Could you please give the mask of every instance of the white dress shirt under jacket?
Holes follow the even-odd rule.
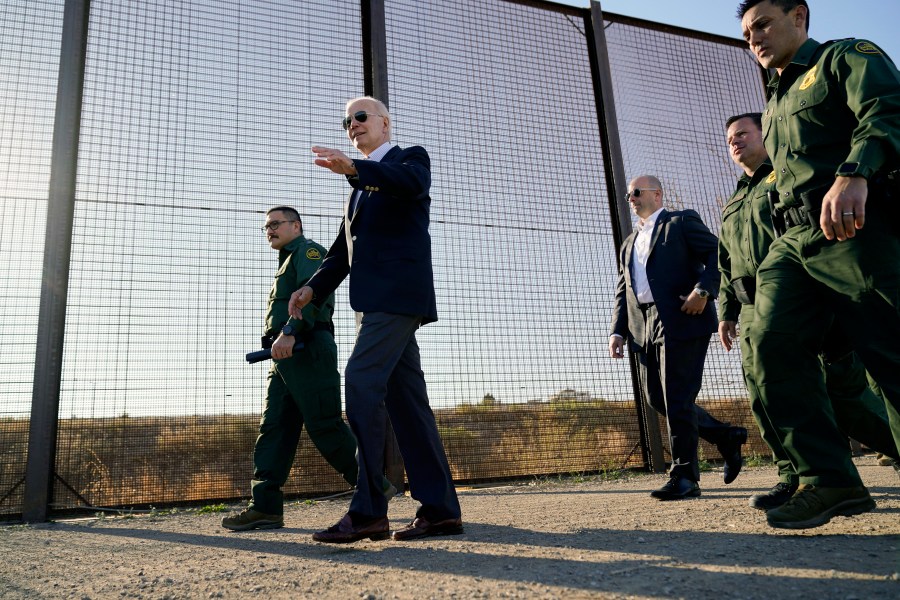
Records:
[[[639,221],[638,228],[633,247],[632,264],[633,287],[639,303],[646,304],[654,302],[647,277],[646,267],[651,248],[652,235],[656,221],[663,209],[661,207],[646,219]]]

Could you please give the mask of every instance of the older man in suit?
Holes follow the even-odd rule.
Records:
[[[667,418],[672,458],[669,481],[650,495],[663,501],[700,496],[697,448],[699,436],[716,445],[725,459],[725,484],[733,481],[742,465],[740,449],[747,436],[747,429],[731,427],[713,418],[694,402],[701,386],[703,369],[711,334],[717,331],[717,319],[712,300],[717,294],[720,276],[717,266],[717,240],[693,210],[669,211],[662,208],[664,193],[660,181],[655,176],[641,175],[630,182],[628,195],[633,211],[639,218],[638,229],[625,240],[621,248],[619,276],[609,344],[610,357],[623,358],[626,336],[638,360],[641,382],[650,405]]]
[[[312,536],[317,542],[351,543],[364,538],[405,540],[429,536],[463,533],[461,511],[442,443],[429,403],[415,333],[420,326],[437,320],[429,228],[430,195],[430,159],[424,148],[415,146],[403,149],[391,145],[391,118],[386,106],[376,98],[364,97],[348,101],[342,127],[365,159],[351,159],[339,150],[317,146],[312,149],[316,156],[315,164],[346,177],[351,189],[338,235],[316,273],[291,297],[291,315],[299,319],[304,305],[324,300],[349,274],[351,307],[357,312],[358,336],[345,372],[347,418],[358,443],[359,476],[348,513],[335,525]],[[382,492],[386,422],[390,418],[408,476],[411,495],[421,503],[415,519],[404,528],[390,534],[386,499]]]

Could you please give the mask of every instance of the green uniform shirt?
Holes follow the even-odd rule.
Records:
[[[335,302],[334,294],[329,295],[320,305],[315,306],[311,303],[304,307],[302,322],[289,317],[288,304],[292,293],[302,287],[318,268],[327,252],[324,247],[300,235],[279,251],[279,268],[270,292],[264,333],[277,335],[283,326],[288,323],[302,331],[311,329],[316,321],[331,323]]]
[[[766,161],[756,169],[753,176],[742,175],[738,182],[737,187],[724,208],[719,239],[718,262],[721,278],[719,300],[721,321],[737,321],[742,306],[736,297],[732,283],[735,279],[746,277],[755,278],[757,270],[775,237],[767,193],[775,188],[775,176],[771,163]]]
[[[857,174],[868,178],[886,167],[895,168],[900,154],[900,74],[894,64],[877,46],[865,40],[851,39],[820,44],[809,38],[780,75],[773,75],[767,88],[768,103],[763,116],[763,130],[765,145],[775,170],[780,201],[786,206],[800,206],[799,194],[833,184],[837,170],[843,163],[858,163]]]

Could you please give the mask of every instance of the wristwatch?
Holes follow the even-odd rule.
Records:
[[[695,290],[701,298],[708,298],[710,294],[709,293],[709,292],[704,289],[697,287],[696,286]]]
[[[298,332],[296,327],[289,324],[286,324],[281,330],[281,334],[285,336],[296,336]]]
[[[871,168],[856,162],[845,162],[839,166],[836,172],[836,176],[848,177],[857,176],[863,177],[867,179],[873,174],[873,170]]]

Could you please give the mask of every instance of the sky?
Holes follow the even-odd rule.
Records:
[[[332,95],[351,97],[358,85],[341,75],[362,70],[357,37],[338,34],[357,25],[346,11],[283,0],[293,18],[280,18],[268,8],[236,20],[206,9],[196,0],[191,20],[183,17],[180,3],[144,3],[141,11],[116,10],[108,3],[109,18],[95,20],[93,58],[110,66],[91,70],[81,136],[79,194],[92,202],[82,209],[72,256],[81,271],[70,280],[68,333],[90,350],[67,354],[65,394],[71,407],[136,415],[139,406],[158,414],[180,414],[180,397],[192,399],[183,411],[214,412],[225,402],[257,407],[265,366],[245,367],[242,354],[255,347],[264,299],[271,281],[271,256],[255,220],[233,218],[276,203],[301,204],[312,217],[311,238],[327,243],[334,234],[331,204],[344,193],[340,183],[309,172],[311,162],[292,151],[337,136],[339,145],[348,143],[330,119]],[[629,381],[618,375],[597,379],[605,364],[595,353],[572,351],[576,343],[593,349],[596,321],[554,341],[550,351],[534,341],[550,320],[531,330],[516,323],[517,314],[536,314],[518,294],[522,273],[552,272],[556,261],[566,261],[569,289],[594,289],[590,298],[569,292],[551,318],[580,313],[580,302],[608,302],[606,275],[597,269],[603,248],[583,252],[573,236],[570,255],[558,248],[536,261],[534,254],[504,250],[531,235],[527,226],[482,237],[475,226],[454,237],[435,226],[432,234],[445,259],[441,321],[424,333],[437,345],[467,323],[468,314],[453,317],[451,293],[463,286],[479,290],[481,306],[516,300],[520,311],[494,315],[491,323],[509,333],[468,345],[457,341],[447,360],[441,352],[425,367],[433,400],[477,400],[487,391],[502,401],[543,397],[567,387],[602,390],[605,398],[632,393]],[[8,264],[10,282],[21,273],[33,302],[24,310],[20,293],[0,299],[0,315],[18,326],[3,329],[4,347],[18,347],[14,377],[0,372],[2,383],[15,382],[7,414],[30,411],[33,369],[29,354],[37,320],[39,254],[21,222],[36,222],[43,232],[41,203],[48,174],[55,87],[44,82],[55,81],[57,20],[33,0],[15,0],[29,9],[18,28],[5,28],[0,61],[11,60],[0,75],[26,74],[2,88],[12,92],[0,98],[0,118],[18,118],[17,129],[0,128],[0,185],[6,168],[22,174],[24,200],[0,215],[0,251],[19,251]],[[487,91],[484,115],[466,98],[447,103],[447,93],[421,92],[418,77],[396,79],[395,88],[449,113],[448,123],[463,119],[494,135],[518,120],[494,102],[537,80],[540,55],[571,52],[570,47],[533,48],[489,46],[497,41],[465,25],[470,62],[459,61],[452,72]],[[740,36],[734,0],[601,0],[602,10],[735,38]],[[836,0],[813,0],[813,35],[820,41],[850,35],[865,36],[900,58],[900,48],[891,51],[887,27],[899,21],[900,0],[859,0],[869,10],[854,17]],[[458,202],[432,219],[483,224],[487,218],[505,220],[520,208],[515,203],[491,202],[472,207]],[[504,271],[473,274],[453,261],[468,244],[467,234],[504,260]],[[520,218],[576,232],[567,219],[581,217],[532,202]],[[512,160],[495,181],[482,177],[452,193],[490,198],[524,161]],[[329,56],[345,56],[332,84],[321,75],[331,59],[295,66],[294,59],[318,48],[330,48]],[[419,29],[448,48],[459,47],[457,31],[422,18]],[[456,129],[419,131],[411,124],[405,131],[436,138],[431,156],[449,155]],[[223,359],[222,378],[212,374],[200,349],[210,343]],[[525,52],[532,69],[504,71],[502,57]],[[595,174],[559,163],[559,176],[583,183]],[[200,223],[227,233],[211,244],[194,233]],[[137,198],[137,203],[104,213],[102,200]],[[206,310],[211,299],[229,294],[223,315]],[[575,65],[559,79],[576,78],[577,63],[567,55],[553,63]],[[446,168],[447,182],[466,179],[463,169]],[[301,107],[305,127],[298,127],[289,107]],[[540,184],[531,183],[528,197],[545,198]],[[352,315],[344,309],[346,339],[351,340]],[[159,36],[154,24],[172,29],[174,37]],[[242,63],[229,39],[241,39]],[[700,193],[699,182],[691,181],[684,193]],[[201,217],[212,203],[228,208]],[[468,151],[496,153],[494,143]],[[166,364],[168,378],[158,382],[159,364]],[[486,47],[502,60],[483,61]],[[588,7],[588,0],[567,0],[569,5]],[[230,85],[240,71],[247,85]],[[341,340],[342,364],[351,345]],[[451,184],[435,190],[450,196]],[[565,288],[564,280],[554,275],[555,286]],[[154,228],[141,227],[145,219],[153,219]],[[718,136],[709,147],[721,148]],[[592,101],[593,87],[583,87]],[[241,177],[232,176],[239,162]],[[120,227],[109,227],[114,215]]]
[[[865,38],[877,44],[896,62],[900,61],[900,37],[896,35],[897,25],[900,21],[900,0],[859,0],[855,3],[844,0],[808,0],[810,8],[810,36],[820,42],[848,37]],[[741,38],[740,25],[735,13],[739,0],[600,0],[601,9],[604,11],[735,38]],[[589,0],[564,0],[558,3],[581,7],[589,6]]]

